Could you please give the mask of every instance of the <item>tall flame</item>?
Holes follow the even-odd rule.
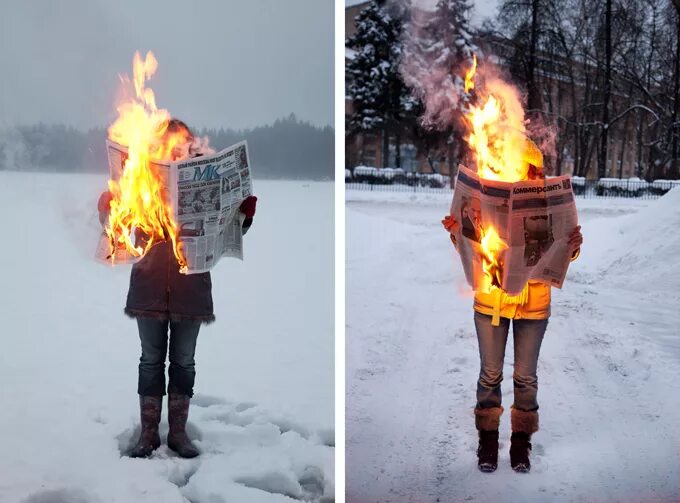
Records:
[[[524,111],[516,89],[497,78],[487,78],[482,89],[478,88],[476,93],[481,104],[471,104],[465,116],[471,132],[466,140],[474,152],[478,175],[484,179],[514,182],[527,179],[528,167],[524,152],[527,139],[525,135]],[[474,78],[476,74],[477,62],[475,57],[472,67],[466,74],[465,90],[474,88]]]
[[[472,103],[465,115],[470,131],[467,141],[474,154],[477,172],[482,179],[512,182],[528,179],[530,161],[534,165],[542,164],[541,152],[525,137],[524,111],[516,89],[497,78],[486,78],[482,89],[477,88],[475,97],[479,100],[479,104]],[[494,287],[500,288],[502,275],[501,253],[508,248],[492,225],[482,227],[481,247],[483,272],[482,289],[487,292]],[[465,74],[465,93],[475,88],[474,78],[477,71],[477,60],[474,56],[472,66]]]
[[[184,133],[167,131],[170,115],[167,110],[157,108],[153,90],[145,87],[145,83],[157,70],[157,62],[152,52],[148,52],[143,60],[137,51],[133,60],[133,82],[135,95],[116,107],[119,115],[108,131],[109,139],[127,147],[129,153],[119,180],[109,180],[108,184],[112,197],[109,218],[105,229],[111,244],[111,256],[113,261],[116,244],[124,245],[129,253],[137,257],[143,257],[155,243],[170,239],[181,271],[186,271],[186,260],[179,243],[177,227],[161,174],[153,168],[151,161],[172,160],[177,154],[177,148],[187,143],[188,139]],[[136,230],[141,232],[147,240],[142,244],[137,244]],[[120,77],[124,84],[129,83],[129,77]]]

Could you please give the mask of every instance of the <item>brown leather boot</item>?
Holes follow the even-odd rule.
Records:
[[[137,458],[150,456],[154,450],[160,446],[160,438],[158,430],[161,417],[162,403],[162,396],[139,396],[140,405],[141,427],[140,436],[136,444],[129,453],[130,457]]]
[[[495,471],[497,467],[499,443],[498,442],[500,418],[503,411],[503,407],[492,407],[488,408],[475,408],[475,423],[476,427],[479,432],[479,443],[477,451],[478,461],[478,469],[483,472],[491,472]]]
[[[513,407],[511,411],[511,418],[512,430],[510,452],[511,465],[514,471],[522,473],[529,472],[531,467],[529,457],[532,446],[530,442],[532,434],[538,431],[538,411],[525,411],[517,409]]]
[[[167,441],[168,447],[184,458],[193,458],[199,455],[199,451],[192,444],[186,433],[186,424],[188,419],[188,415],[190,402],[190,397],[186,395],[176,394],[169,394],[168,410],[169,430]]]

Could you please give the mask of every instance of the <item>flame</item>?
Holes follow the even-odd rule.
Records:
[[[515,182],[528,179],[530,163],[542,167],[542,156],[539,149],[525,136],[524,112],[517,90],[500,79],[491,77],[485,79],[482,88],[477,87],[475,97],[478,102],[470,105],[464,116],[470,131],[467,141],[474,155],[478,176],[483,179],[510,182]],[[481,244],[483,273],[482,290],[488,292],[494,287],[500,288],[502,276],[502,266],[499,254],[509,247],[500,237],[495,229],[490,225],[482,228]],[[465,92],[475,88],[474,79],[477,73],[477,60],[474,56],[472,66],[465,74]]]
[[[482,290],[489,292],[492,287],[500,288],[502,276],[502,265],[499,259],[501,252],[508,248],[507,244],[502,240],[493,226],[489,226],[482,230],[481,246],[482,256],[482,264],[484,273]]]
[[[153,90],[145,87],[145,83],[157,70],[157,62],[152,52],[148,52],[143,60],[137,51],[133,60],[133,75],[134,95],[116,107],[119,115],[108,131],[109,139],[127,147],[128,156],[119,180],[109,180],[108,184],[112,197],[109,218],[105,229],[111,243],[111,260],[114,261],[116,246],[125,247],[129,253],[136,257],[143,257],[155,243],[171,239],[175,256],[182,272],[186,272],[186,259],[180,247],[178,236],[178,226],[174,219],[174,213],[167,196],[161,174],[153,168],[152,161],[167,161],[183,156],[178,152],[189,140],[184,132],[167,132],[170,115],[167,110],[157,108]],[[141,231],[147,239],[143,246],[136,243],[135,230]],[[120,77],[124,84],[129,84],[129,77]]]
[[[465,79],[465,92],[468,93],[474,88],[474,76],[476,72],[477,65],[477,61],[476,54],[473,54],[473,63],[471,69],[466,72]]]
[[[479,177],[487,179],[514,182],[527,179],[529,165],[525,158],[525,152],[527,139],[525,135],[524,112],[517,90],[499,79],[491,78],[485,80],[483,89],[476,91],[481,105],[471,104],[465,116],[470,132],[467,141],[475,155],[476,166]],[[474,79],[476,73],[476,58],[474,58],[473,65],[466,75],[465,87],[475,88]]]

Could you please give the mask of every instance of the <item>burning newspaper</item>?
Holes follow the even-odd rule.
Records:
[[[178,229],[180,247],[187,262],[186,274],[207,272],[224,256],[242,259],[242,224],[239,206],[244,199],[252,194],[249,160],[246,141],[234,145],[214,154],[171,162],[149,162],[148,169],[157,174],[162,181],[162,193],[158,196],[166,198],[173,210]],[[123,243],[116,243],[113,258],[111,240],[104,229],[100,237],[96,252],[96,260],[107,263],[131,264],[142,259],[131,254]],[[127,148],[108,140],[107,149],[111,179],[117,181],[121,176],[127,155]]]
[[[455,236],[467,281],[475,291],[487,291],[492,285],[500,288],[510,295],[518,295],[529,279],[561,288],[570,262],[571,249],[568,243],[569,235],[578,224],[576,207],[569,175],[542,180],[531,180],[512,183],[482,179],[473,171],[460,165],[456,181],[451,208],[451,215],[462,224]],[[489,254],[487,241],[491,236],[497,245]]]

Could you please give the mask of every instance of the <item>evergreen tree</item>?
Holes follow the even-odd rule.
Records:
[[[436,153],[445,150],[449,163],[449,172],[453,173],[458,160],[460,147],[464,144],[460,127],[461,98],[465,97],[464,82],[464,73],[471,66],[474,53],[480,56],[479,50],[472,41],[469,25],[469,16],[472,5],[470,0],[438,0],[434,11],[413,9],[406,30],[408,34],[401,69],[405,81],[419,101],[419,109],[423,112],[415,135],[418,148],[428,160],[432,169],[436,171],[434,161]]]
[[[374,0],[357,16],[357,32],[347,40],[346,46],[356,52],[353,58],[347,65],[347,94],[352,99],[354,109],[347,125],[348,134],[352,135],[361,132],[382,132],[383,141],[382,150],[382,166],[386,168],[389,155],[389,139],[391,134],[396,135],[397,168],[400,164],[399,151],[401,134],[404,126],[402,122],[412,108],[413,102],[410,98],[399,73],[399,67],[402,50],[400,38],[401,34],[401,14],[396,7],[391,10],[386,7],[384,1]]]

